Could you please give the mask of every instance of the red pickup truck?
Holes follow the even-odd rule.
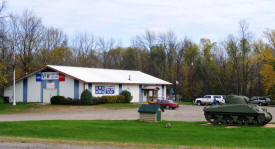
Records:
[[[175,109],[179,107],[179,104],[176,103],[171,100],[158,100],[155,102],[150,102],[150,104],[157,104],[164,108],[169,109]]]

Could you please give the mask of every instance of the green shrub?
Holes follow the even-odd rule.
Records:
[[[53,96],[52,98],[51,96],[50,102],[51,100],[51,104],[61,104],[65,101],[65,97],[63,96]]]
[[[4,99],[1,97],[0,98],[0,104],[3,104],[4,103]]]
[[[58,105],[81,105],[81,101],[77,99],[67,98],[66,98],[63,96],[55,96],[51,97],[51,104]]]
[[[87,105],[93,104],[93,98],[90,91],[87,89],[85,90],[81,93],[81,98],[80,99],[82,104]]]
[[[119,94],[122,95],[125,97],[126,103],[130,103],[132,99],[131,93],[129,91],[125,90],[124,90]]]
[[[101,103],[125,103],[126,102],[125,98],[126,100],[125,96],[119,95],[115,95],[117,96],[103,96],[99,99]]]

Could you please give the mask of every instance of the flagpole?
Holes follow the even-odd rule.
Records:
[[[15,68],[13,71],[13,106],[16,106],[15,95]]]
[[[15,92],[15,57],[16,59],[15,54],[14,52],[13,57],[13,106],[16,106],[16,102],[15,97],[16,93]]]

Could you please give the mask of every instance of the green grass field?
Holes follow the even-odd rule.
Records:
[[[165,124],[169,122],[152,123],[148,123],[136,121],[105,121],[101,120],[85,121],[80,121],[77,120],[73,121],[36,121],[14,122],[0,122],[0,136],[36,138],[54,139],[67,140],[81,140],[85,141],[108,142],[143,144],[155,144],[175,146],[181,145],[188,146],[215,147],[219,147],[258,148],[275,148],[275,128],[250,127],[246,126],[238,128],[225,128],[225,126],[220,126],[200,125],[206,122],[170,122],[173,126],[170,128],[165,128]]]
[[[92,108],[105,108],[115,110],[131,108],[136,108],[140,107],[140,104],[122,103],[109,104],[91,105],[88,106],[84,105],[51,105],[43,106],[42,104],[32,103],[18,103],[16,104],[18,105],[14,106],[10,103],[8,104],[0,104],[0,114],[11,114],[16,113],[25,112],[31,109],[35,109],[39,111],[39,109],[43,108],[44,112],[48,107],[50,110],[54,110],[51,108],[56,108],[61,107],[65,108],[68,107],[68,108],[77,106],[85,108],[89,107]]]
[[[178,101],[176,102],[180,105],[196,105],[192,102],[188,102]]]
[[[16,104],[18,105],[14,106],[11,104],[0,104],[0,114],[8,114],[21,112],[30,108],[38,108],[38,105],[33,103],[18,103]]]

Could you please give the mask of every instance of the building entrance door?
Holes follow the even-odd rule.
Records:
[[[57,96],[57,89],[55,88],[44,88],[43,91],[43,103],[50,103],[50,98],[54,96]]]

